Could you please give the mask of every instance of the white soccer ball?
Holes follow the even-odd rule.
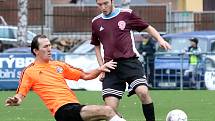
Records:
[[[166,119],[166,121],[187,121],[187,116],[185,112],[181,110],[177,109],[175,109],[171,111],[167,114]]]

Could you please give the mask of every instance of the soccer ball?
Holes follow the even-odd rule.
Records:
[[[185,112],[181,110],[177,109],[175,109],[171,111],[167,114],[166,119],[166,121],[187,121],[187,116]]]

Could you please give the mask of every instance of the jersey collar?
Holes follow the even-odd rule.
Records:
[[[115,8],[114,11],[113,11],[108,15],[107,16],[102,13],[102,18],[105,19],[110,19],[116,16],[120,13],[120,8]]]

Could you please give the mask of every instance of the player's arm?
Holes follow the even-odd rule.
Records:
[[[99,63],[99,66],[103,65],[104,61],[102,56],[101,53],[101,46],[99,45],[100,46],[95,46],[95,51],[98,63]],[[103,71],[100,75],[99,80],[102,81],[104,79],[105,75],[105,74]]]
[[[103,59],[101,53],[101,46],[99,45],[97,46],[95,46],[95,51],[97,60],[99,64],[99,66],[103,65],[104,64]]]
[[[153,27],[149,25],[145,30],[151,35],[159,42],[160,46],[161,46],[167,50],[172,48],[171,47],[168,42],[167,42],[162,38],[157,30]]]
[[[115,62],[113,62],[113,60],[110,61],[102,65],[96,69],[92,70],[88,72],[83,72],[80,77],[81,79],[88,80],[93,79],[99,76],[101,74],[99,73],[105,72],[109,72],[112,70],[110,69],[115,69],[117,65],[117,63]]]
[[[8,106],[19,106],[25,97],[25,96],[29,91],[32,85],[32,81],[28,81],[30,80],[30,77],[28,73],[27,72],[28,69],[24,69],[22,72],[22,77],[21,75],[20,81],[16,94],[12,97],[8,97],[5,101],[5,105]]]
[[[5,106],[19,106],[25,97],[26,96],[24,96],[21,94],[17,94],[12,97],[8,97],[5,102]]]

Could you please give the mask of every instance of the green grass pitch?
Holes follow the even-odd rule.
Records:
[[[188,117],[188,121],[215,121],[215,91],[199,90],[182,90],[184,91],[178,90],[152,90],[150,92],[152,97],[154,101],[156,117],[156,121],[165,121],[166,114],[173,109],[182,109],[187,113]],[[9,96],[12,96],[16,91],[0,91],[0,100],[1,104],[0,109],[0,121],[55,121],[43,103],[35,93],[31,92],[27,96],[21,106],[15,107],[5,107],[4,104],[5,99]],[[138,98],[134,94],[134,96],[128,98],[125,94],[120,104],[119,110],[127,121],[145,121],[141,109],[141,105]],[[101,97],[101,92],[87,91],[75,91],[79,99],[82,104],[103,104]]]

